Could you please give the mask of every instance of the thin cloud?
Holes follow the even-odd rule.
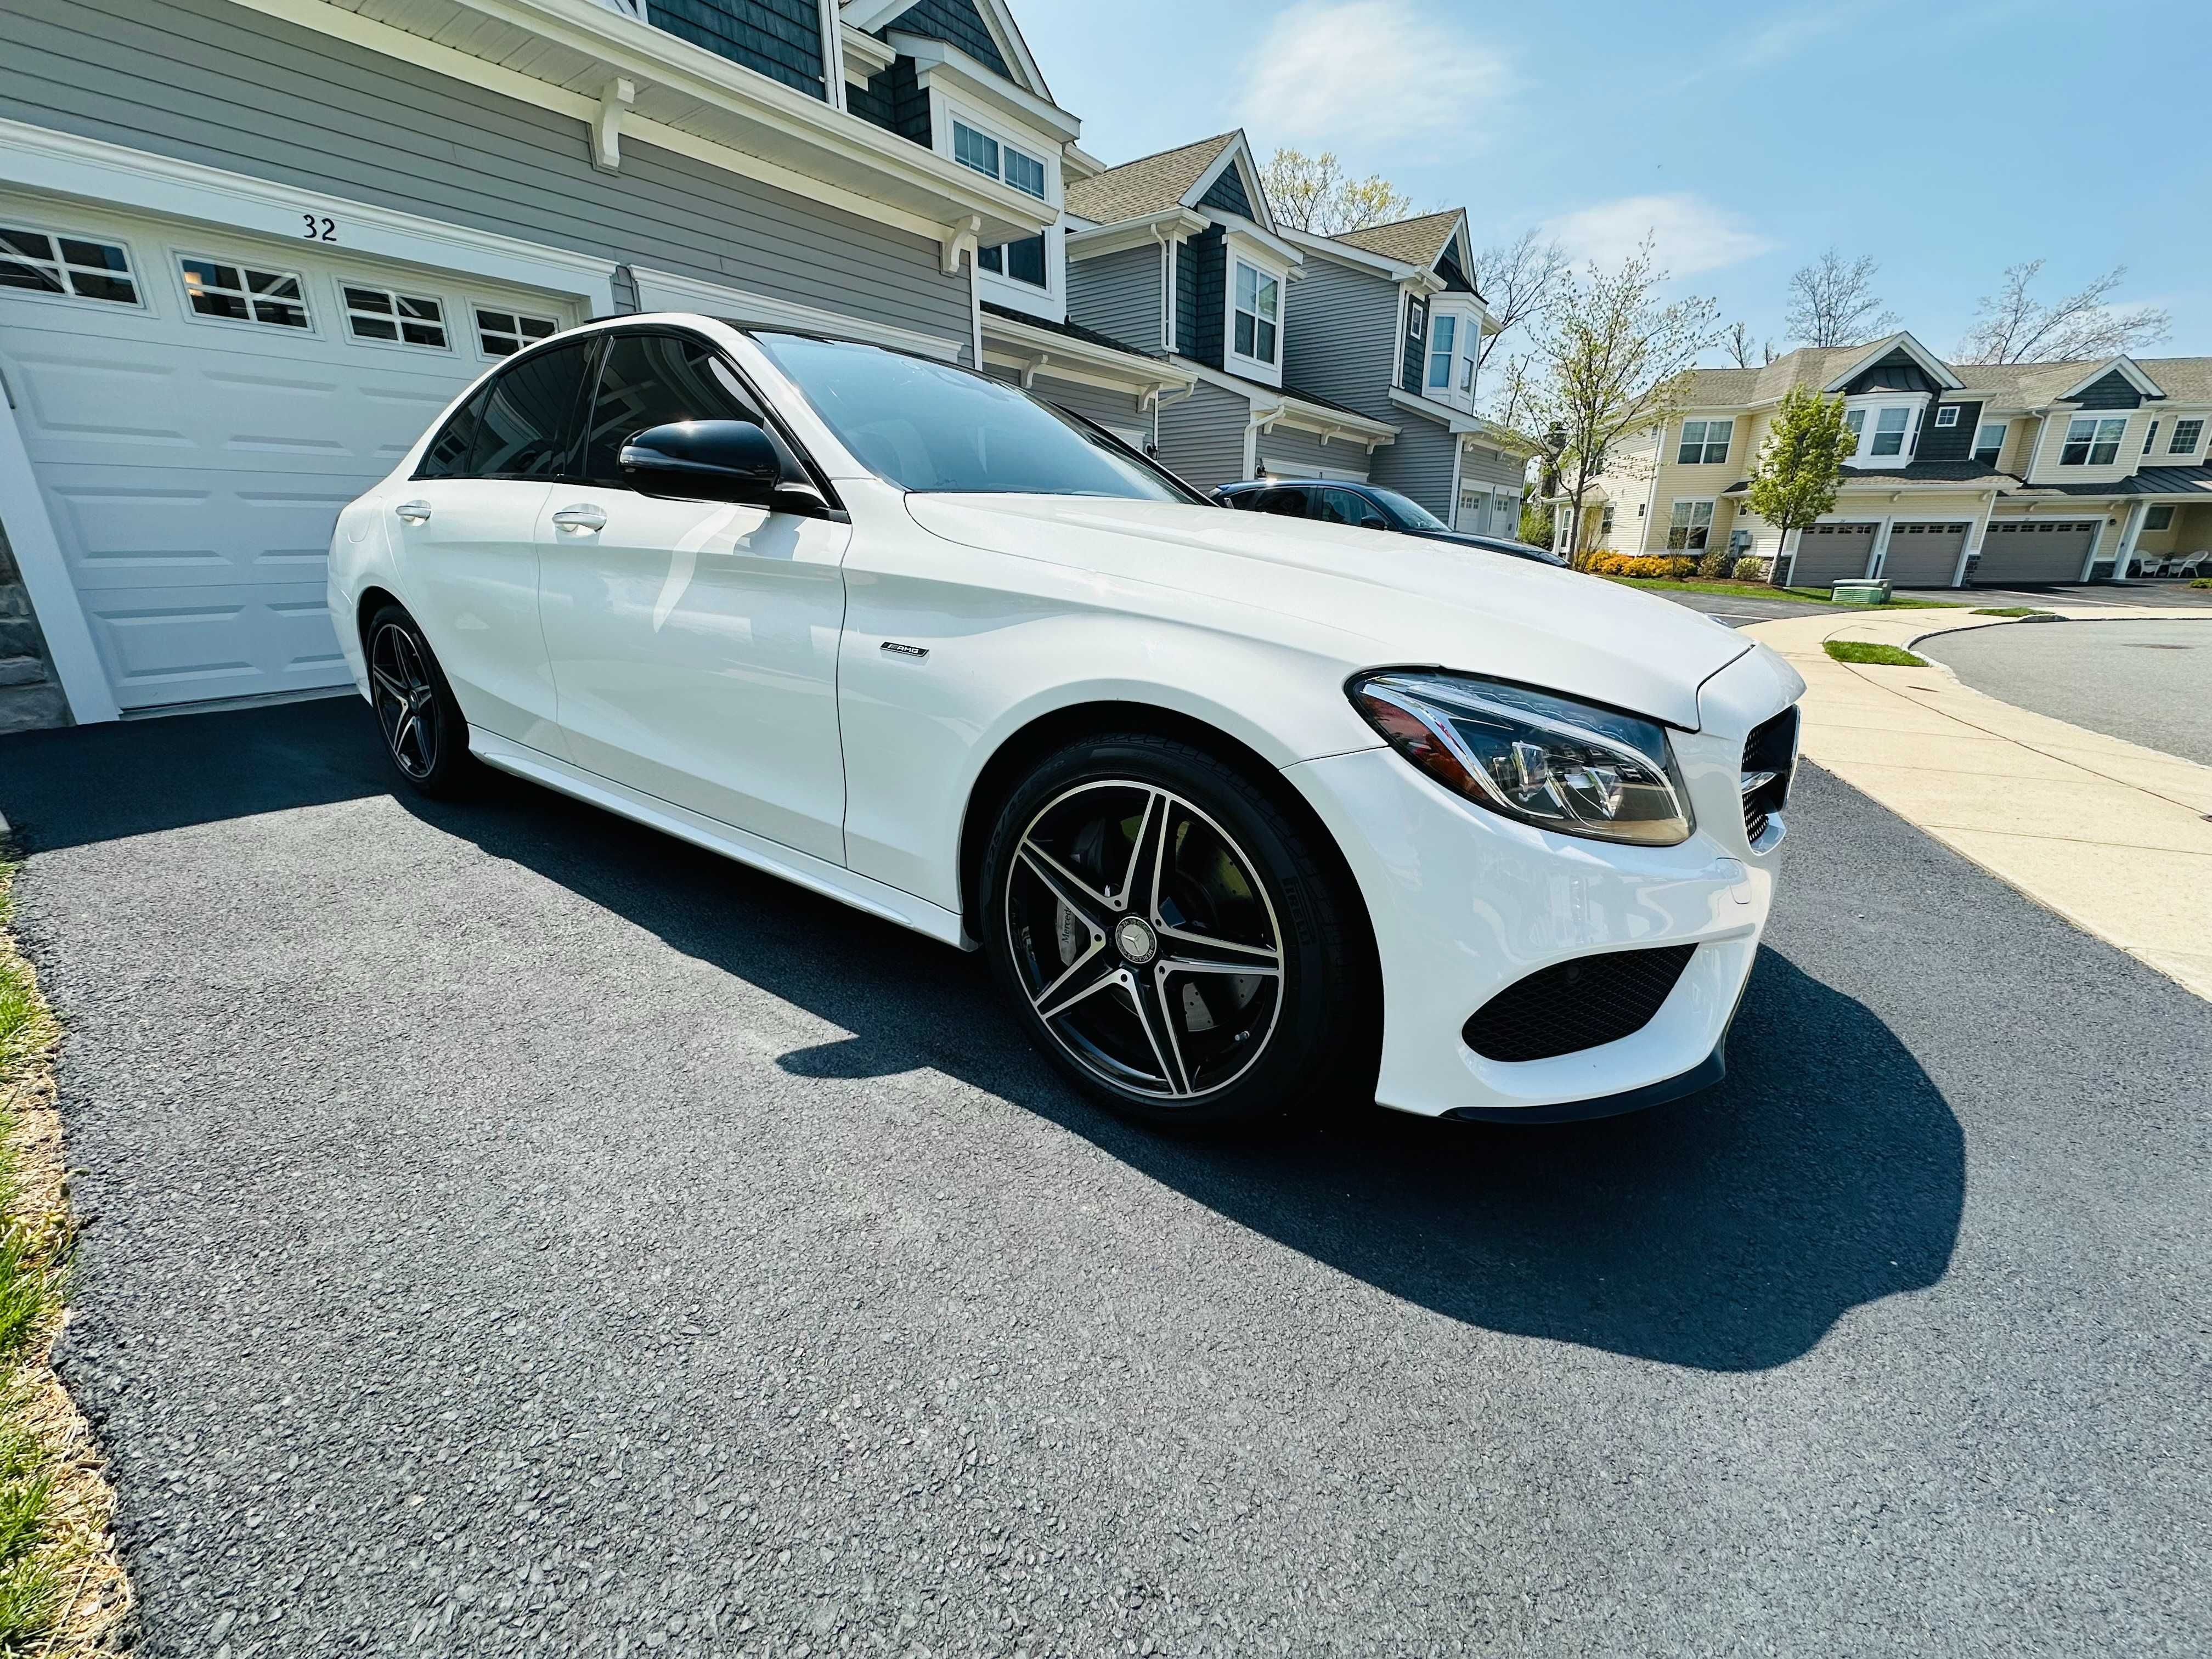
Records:
[[[1247,62],[1239,110],[1263,152],[1279,143],[1363,151],[1413,141],[1465,140],[1475,131],[1479,112],[1494,109],[1510,85],[1505,58],[1469,40],[1464,28],[1449,27],[1417,0],[1308,0],[1279,17]]]
[[[1559,243],[1577,262],[1618,263],[1650,238],[1657,264],[1679,278],[1723,268],[1770,252],[1777,246],[1738,216],[1687,192],[1634,196],[1598,204],[1554,217],[1544,223],[1544,234]]]

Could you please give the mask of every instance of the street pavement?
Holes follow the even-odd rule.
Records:
[[[1784,893],[1715,1091],[1635,1117],[1547,1129],[1437,1125],[1356,1107],[1243,1144],[1153,1139],[1078,1102],[1023,1044],[975,961],[526,785],[446,806],[394,796],[366,711],[349,699],[0,740],[0,805],[30,848],[18,921],[70,1029],[59,1079],[86,1229],[62,1370],[112,1454],[149,1655],[501,1654],[1718,1654],[2195,1652],[2211,1622],[2212,1470],[2202,1455],[2212,1278],[2205,1255],[2212,1010],[1809,768],[1793,806]]]
[[[2063,623],[1954,634],[1923,642],[1921,651],[1955,672],[1966,684],[1999,700],[2206,765],[2212,765],[2212,623],[2203,620],[2102,622],[2070,619]],[[2195,597],[2212,606],[2212,594],[2199,591]]]

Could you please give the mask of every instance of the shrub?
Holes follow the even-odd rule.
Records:
[[[1697,574],[1699,578],[1708,580],[1723,578],[1728,574],[1734,562],[1729,552],[1723,548],[1712,548],[1706,550],[1698,561]]]
[[[1764,583],[1769,580],[1771,569],[1771,559],[1760,556],[1747,556],[1736,559],[1731,574],[1735,580]]]

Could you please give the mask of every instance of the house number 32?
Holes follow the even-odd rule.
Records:
[[[302,216],[305,227],[303,235],[306,239],[334,243],[337,240],[335,222],[332,218],[304,212]]]

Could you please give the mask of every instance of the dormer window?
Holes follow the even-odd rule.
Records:
[[[1893,457],[1902,454],[1911,418],[1911,409],[1902,406],[1890,406],[1881,409],[1876,415],[1870,453],[1876,457]]]
[[[958,163],[1041,199],[1046,197],[1046,174],[1044,162],[956,119],[953,123],[953,157]]]
[[[1437,318],[1428,343],[1429,358],[1428,384],[1431,388],[1448,391],[1451,389],[1457,318],[1449,314],[1441,314]]]
[[[1277,279],[1239,260],[1235,266],[1234,349],[1238,355],[1256,362],[1272,364],[1277,361],[1279,285]]]
[[[2060,465],[2108,465],[2115,463],[2126,426],[2125,417],[2075,417],[2070,422],[2060,459]]]

